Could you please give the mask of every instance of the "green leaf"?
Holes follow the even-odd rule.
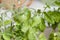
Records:
[[[59,23],[54,22],[56,23],[52,24],[52,29],[55,30],[58,24]]]
[[[14,29],[15,27],[15,31],[17,31],[21,30],[22,26],[23,25],[18,24],[16,25],[15,25]]]
[[[31,33],[30,32],[28,36],[29,40],[36,40],[35,36],[33,36],[35,35]]]
[[[5,22],[4,20],[4,25],[6,25],[11,24],[11,20],[6,20]]]
[[[58,31],[60,31],[60,22],[58,25]]]
[[[3,36],[4,40],[10,40],[10,36],[9,38],[8,34],[4,33]]]
[[[55,4],[59,6],[60,6],[60,1],[55,1]]]
[[[49,8],[51,7],[46,3],[46,7]]]
[[[13,18],[16,23],[20,23],[21,21],[21,16],[20,13],[17,17],[17,15],[13,17]]]
[[[16,37],[15,40],[22,40],[22,38],[20,37]]]
[[[55,10],[53,11],[48,11],[47,14],[50,18],[50,19],[55,20],[51,22],[59,22],[60,20],[60,13],[57,9],[57,11]]]
[[[26,36],[24,39],[23,37],[23,40],[27,40]]]
[[[22,14],[20,14],[13,17],[13,18],[16,23],[21,23],[25,21],[27,21],[27,16],[24,14],[20,15]]]
[[[27,19],[27,20],[31,18],[31,11],[27,8],[24,9],[24,14],[26,15]]]
[[[30,27],[29,22],[28,21],[24,22],[24,23],[21,30],[26,33]]]
[[[60,32],[58,32],[57,35],[57,40],[60,40]]]
[[[52,32],[51,34],[50,32],[49,39],[50,40],[54,40],[54,32]]]
[[[36,31],[32,28],[31,27],[29,31],[28,38],[30,40],[36,40]]]
[[[60,22],[60,12],[58,11],[53,11],[53,13],[51,15],[55,22]]]
[[[50,15],[45,12],[44,13],[44,19],[49,23],[54,24],[54,20],[53,17],[52,19]]]
[[[54,40],[58,40],[57,33],[54,33]]]
[[[37,13],[40,14],[41,12],[40,8],[39,10],[38,8]]]
[[[40,22],[40,17],[38,16],[34,16],[33,18],[33,22],[32,27],[37,26]]]
[[[44,34],[45,33],[41,33],[39,36],[39,40],[47,40]]]
[[[0,30],[0,40],[2,40],[2,32]]]
[[[38,26],[41,32],[43,32],[44,31],[46,27],[44,19],[40,17],[40,21],[39,26]]]

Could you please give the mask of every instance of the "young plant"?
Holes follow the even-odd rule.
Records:
[[[0,32],[0,40],[60,40],[59,36],[60,38],[60,6],[56,11],[55,7],[53,11],[49,10],[48,11],[44,11],[48,8],[50,9],[50,7],[51,6],[47,5],[44,10],[43,13],[39,8],[37,11],[32,9],[27,8],[23,8],[17,9],[12,10],[12,15],[10,19],[8,20],[7,18],[5,21],[5,17],[9,17],[5,15],[7,14],[7,12],[3,13],[2,14],[0,18],[0,29],[1,27]],[[50,33],[49,38],[46,38],[44,32],[46,28],[46,27],[48,25],[48,27],[52,28],[52,32]],[[56,33],[55,30],[57,27],[58,29],[58,30]],[[45,23],[47,22],[47,25],[46,24]],[[3,29],[1,28],[4,27]],[[34,12],[33,13],[33,11],[34,11]]]

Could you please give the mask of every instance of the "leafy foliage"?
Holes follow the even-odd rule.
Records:
[[[0,40],[38,40],[36,39],[41,40],[47,40],[44,34],[45,33],[43,33],[46,28],[47,25],[45,23],[47,22],[49,27],[51,27],[53,29],[49,36],[49,39],[48,40],[56,40],[60,40],[59,36],[60,38],[60,8],[59,10],[60,6],[57,10],[55,8],[53,11],[49,10],[47,12],[45,11],[47,8],[51,8],[50,7],[48,4],[47,6],[42,13],[40,9],[39,9],[36,11],[35,9],[34,13],[31,12],[33,11],[28,8],[24,8],[16,9],[12,10],[12,14],[13,12],[12,17],[10,20],[3,20],[3,17],[1,17],[5,15],[2,15],[0,18],[1,19],[0,22],[0,29],[1,27],[0,32]],[[58,33],[55,33],[55,30],[58,26]],[[1,28],[4,27],[4,29]],[[9,25],[8,27],[6,26]],[[41,34],[39,33],[42,32]],[[33,14],[33,16],[31,15]],[[56,3],[56,2],[55,1],[55,3]],[[37,37],[38,37],[38,38],[37,39]]]
[[[55,3],[56,5],[60,6],[60,1],[58,1],[56,0]]]

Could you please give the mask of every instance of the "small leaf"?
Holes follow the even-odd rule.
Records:
[[[55,1],[55,4],[59,6],[60,6],[60,1]]]
[[[52,33],[54,32],[50,33],[49,38],[49,40],[54,40],[54,33]]]
[[[55,22],[55,24],[52,24],[53,31],[54,30],[55,30],[58,24],[58,23]]]
[[[58,25],[58,31],[60,31],[60,22]]]
[[[57,40],[60,40],[60,32],[58,32],[57,35]]]
[[[6,40],[10,40],[10,36],[9,38],[8,34],[4,33],[3,36],[4,39]]]
[[[49,8],[51,7],[46,3],[46,7]]]
[[[34,16],[33,18],[33,22],[32,27],[37,26],[40,22],[40,17],[38,16]]]
[[[23,25],[21,30],[26,33],[30,27],[29,23],[27,22],[29,21],[23,23],[25,24]]]
[[[21,37],[16,37],[15,40],[22,40]]]
[[[45,33],[41,33],[39,36],[39,40],[47,40],[44,34]]]
[[[57,33],[54,33],[54,40],[58,40]]]
[[[27,17],[27,20],[31,18],[31,11],[27,8],[24,9],[25,12],[24,12]]]
[[[28,38],[30,40],[36,40],[36,35],[34,29],[31,28],[29,31]]]
[[[40,14],[41,12],[40,8],[39,10],[38,8],[37,13]]]
[[[5,22],[4,20],[4,25],[7,25],[11,23],[11,20],[6,20]]]
[[[44,19],[49,23],[54,24],[54,20],[53,17],[52,19],[50,15],[45,12],[44,13]]]
[[[43,18],[40,18],[40,22],[38,28],[39,26],[40,31],[43,32],[44,31],[46,27],[45,22]]]

